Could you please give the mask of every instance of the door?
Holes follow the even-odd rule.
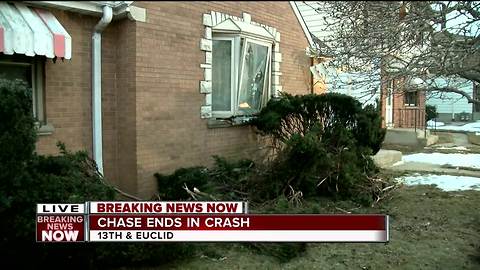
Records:
[[[387,128],[392,127],[393,127],[393,80],[391,80],[388,84],[386,94],[386,99],[385,103],[386,105],[385,120],[386,126]]]

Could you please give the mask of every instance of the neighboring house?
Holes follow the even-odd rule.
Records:
[[[390,128],[424,128],[425,124],[425,96],[423,92],[409,92],[399,88],[400,80],[381,83],[383,75],[385,71],[372,73],[368,75],[357,72],[348,72],[330,71],[325,62],[320,61],[314,62],[315,66],[312,70],[316,79],[315,83],[322,85],[320,92],[332,91],[347,94],[356,98],[363,104],[369,104],[374,103],[377,99],[380,101],[384,126]],[[314,2],[305,3],[300,1],[295,1],[295,5],[300,13],[307,32],[320,39],[331,34],[324,26],[324,17],[315,10],[318,4]],[[366,84],[357,82],[366,81],[365,77],[374,82]],[[311,47],[315,46],[312,41]]]
[[[0,76],[23,79],[32,86],[34,94],[33,110],[39,125],[37,152],[44,154],[57,154],[56,141],[63,141],[70,150],[88,150],[109,181],[127,192],[146,198],[156,191],[155,172],[170,173],[177,168],[212,164],[212,154],[231,158],[255,158],[263,145],[251,127],[242,124],[254,113],[259,111],[269,99],[283,91],[295,94],[310,94],[312,87],[310,69],[311,59],[305,55],[305,49],[309,44],[291,4],[287,2],[161,2],[97,1],[81,2],[25,1],[24,2],[0,2]]]
[[[425,92],[421,91],[410,91],[404,89],[405,82],[404,79],[395,79],[387,81],[387,83],[382,83],[381,90],[381,103],[382,109],[383,125],[388,128],[405,128],[424,129],[426,124],[425,105]]]
[[[474,111],[475,106],[468,102],[466,98],[454,93],[433,93],[427,96],[427,105],[435,106],[438,114],[437,121],[445,122],[460,121],[472,121],[478,119],[479,113],[480,111]],[[474,89],[473,82],[463,79],[456,79],[458,80],[450,79],[449,80],[443,79],[437,79],[439,87],[447,85],[455,87],[465,92],[470,95],[473,95]],[[480,109],[477,105],[477,110]]]

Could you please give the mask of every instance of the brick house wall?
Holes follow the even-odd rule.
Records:
[[[394,82],[392,102],[393,110],[393,128],[418,128],[423,129],[425,126],[425,104],[426,98],[424,92],[418,92],[417,102],[417,106],[409,106],[405,105],[405,91],[398,86],[404,84],[404,79],[395,79]],[[386,105],[387,87],[386,83],[382,83],[381,90],[381,97],[382,119],[382,127],[386,127]]]
[[[147,9],[147,23],[137,23],[137,135],[138,193],[144,195],[156,189],[152,174],[156,172],[170,172],[181,166],[210,165],[212,161],[211,156],[217,154],[230,158],[247,157],[254,157],[258,149],[257,138],[250,127],[236,127],[209,129],[205,120],[199,117],[199,107],[204,101],[204,96],[199,94],[198,85],[203,76],[203,70],[199,68],[204,61],[204,55],[199,48],[199,42],[205,32],[202,23],[203,14],[213,10],[240,17],[244,11],[250,13],[253,21],[276,27],[282,36],[281,50],[283,58],[281,67],[283,88],[290,93],[300,94],[309,92],[309,60],[304,50],[308,43],[300,26],[288,2],[194,2],[190,3],[158,2],[139,2],[135,4]]]
[[[55,126],[55,130],[53,134],[39,137],[37,144],[37,151],[46,154],[57,154],[58,150],[55,144],[58,140],[64,142],[70,150],[81,150],[86,149],[90,150],[92,146],[91,133],[91,53],[90,34],[95,24],[95,18],[74,13],[65,12],[51,9],[51,11],[68,31],[72,38],[72,59],[63,61],[59,60],[55,63],[50,59],[47,59],[45,65],[45,108],[47,121]]]
[[[208,128],[206,119],[201,119],[199,109],[206,99],[199,91],[199,83],[203,77],[203,69],[199,67],[204,61],[205,54],[199,49],[199,42],[205,32],[202,22],[203,14],[215,11],[241,17],[243,12],[250,13],[253,21],[275,27],[282,34],[281,51],[282,55],[281,82],[284,91],[295,94],[308,94],[311,90],[310,59],[304,54],[308,42],[288,2],[134,2],[135,6],[146,8],[147,22],[135,22],[124,19],[112,22],[102,35],[102,99],[104,167],[107,180],[128,192],[147,198],[157,190],[154,172],[169,173],[180,167],[212,164],[212,154],[229,158],[256,157],[262,145],[261,140],[248,125],[223,128]],[[51,10],[72,37],[72,60],[54,63],[47,61],[45,70],[46,74],[46,118],[55,128],[53,134],[40,137],[36,147],[39,153],[54,154],[58,152],[54,144],[59,140],[65,142],[69,150],[92,150],[91,112],[91,32],[99,18],[63,11]]]
[[[92,30],[99,19],[95,17],[80,14],[52,9],[51,11],[68,31],[72,38],[72,59],[63,61],[58,60],[54,63],[50,58],[45,64],[45,109],[47,122],[53,125],[55,130],[52,134],[39,136],[36,146],[37,153],[45,154],[58,154],[56,143],[60,141],[66,144],[68,150],[74,151],[85,150],[92,153],[92,117],[91,104],[92,100],[91,79],[91,38]],[[135,151],[132,147],[135,143],[135,136],[128,134],[135,130],[129,128],[135,124],[134,99],[130,99],[134,90],[135,72],[131,72],[130,67],[135,67],[135,28],[133,22],[127,20],[113,21],[102,35],[102,103],[104,172],[107,179],[114,184],[120,186],[127,191],[136,193],[135,168],[134,163]],[[134,179],[129,181],[125,179]]]

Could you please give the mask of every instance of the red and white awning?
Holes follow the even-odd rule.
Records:
[[[51,12],[45,10],[27,6],[21,3],[14,3],[0,2],[0,51],[7,55],[11,55],[15,53],[29,56],[42,55],[48,58],[61,57],[67,59],[71,59],[71,37]]]

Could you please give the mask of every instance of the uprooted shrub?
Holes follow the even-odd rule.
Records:
[[[161,200],[186,200],[192,197],[186,190],[187,189],[196,188],[202,190],[207,184],[209,179],[209,175],[207,167],[195,166],[197,167],[182,168],[178,169],[173,173],[169,175],[157,173],[153,174],[156,177],[159,189],[158,190],[158,194]]]
[[[385,134],[385,130],[381,128],[381,117],[376,107],[370,105],[363,108],[359,102],[350,96],[334,93],[321,95],[308,95],[296,96],[285,94],[278,99],[271,100],[261,112],[258,117],[251,122],[263,135],[272,137],[278,152],[265,177],[257,178],[253,185],[258,198],[275,198],[281,195],[285,195],[291,189],[301,191],[304,196],[329,195],[336,197],[347,197],[367,203],[374,199],[372,187],[371,176],[377,171],[370,156],[379,150]]]
[[[259,177],[263,168],[257,168],[253,161],[246,159],[231,161],[219,156],[214,156],[214,164],[211,168],[203,167],[198,167],[180,168],[169,175],[156,173],[155,176],[157,179],[159,196],[163,199],[174,200],[222,200],[249,201],[256,191],[252,184],[254,179]],[[260,253],[274,257],[280,262],[286,262],[302,254],[306,249],[306,243],[243,243],[243,245]],[[211,255],[209,249],[202,249],[202,252],[215,257],[223,257],[216,251]],[[260,199],[257,203],[262,202],[266,201]],[[217,245],[210,247],[215,249]]]
[[[214,156],[214,166],[210,168],[198,166],[178,169],[169,175],[157,173],[154,174],[157,180],[158,186],[158,193],[161,200],[181,200],[200,199],[209,200],[213,199],[232,200],[248,199],[248,192],[249,180],[252,174],[252,169],[254,166],[254,162],[247,159],[243,159],[236,161],[228,161],[224,157]]]

